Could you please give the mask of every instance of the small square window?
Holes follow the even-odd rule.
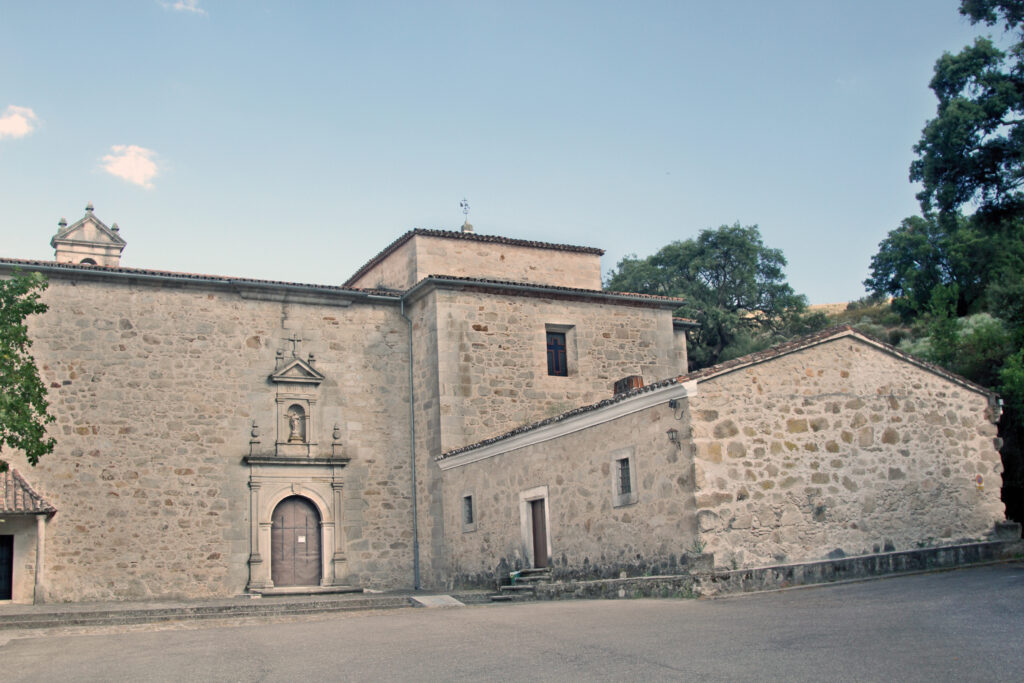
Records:
[[[476,527],[476,519],[472,495],[464,495],[462,499],[462,527],[464,532],[475,531]]]
[[[547,334],[547,357],[548,375],[555,376],[568,376],[566,334],[563,332],[553,332],[549,331]]]

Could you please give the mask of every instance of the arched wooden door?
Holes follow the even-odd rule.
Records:
[[[300,496],[293,496],[280,501],[272,516],[271,541],[271,578],[274,586],[310,586],[319,585],[321,580],[321,546],[320,517],[316,508],[309,500]]]

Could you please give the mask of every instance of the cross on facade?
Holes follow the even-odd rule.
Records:
[[[292,353],[293,357],[297,357],[297,346],[303,339],[297,335],[294,335],[286,339],[292,343]]]

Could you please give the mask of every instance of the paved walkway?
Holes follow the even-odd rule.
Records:
[[[321,613],[352,610],[370,610],[420,606],[413,598],[446,595],[442,593],[420,591],[396,591],[376,593],[356,593],[256,596],[244,595],[221,599],[197,600],[120,601],[32,604],[0,603],[0,629],[43,628],[64,625],[98,625],[155,622],[159,621]],[[463,603],[487,603],[489,591],[465,591],[454,596]]]
[[[409,680],[694,681],[1007,681],[1020,680],[1024,665],[1024,617],[1024,563],[1019,562],[855,583],[738,596],[712,600],[642,599],[540,602],[457,609],[405,609],[332,613],[323,615],[75,629],[0,631],[0,677],[5,683],[70,680],[107,682],[256,681]]]

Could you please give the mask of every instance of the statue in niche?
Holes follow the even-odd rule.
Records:
[[[288,443],[305,443],[304,426],[304,420],[300,408],[294,406],[287,412],[287,416],[289,427]]]

